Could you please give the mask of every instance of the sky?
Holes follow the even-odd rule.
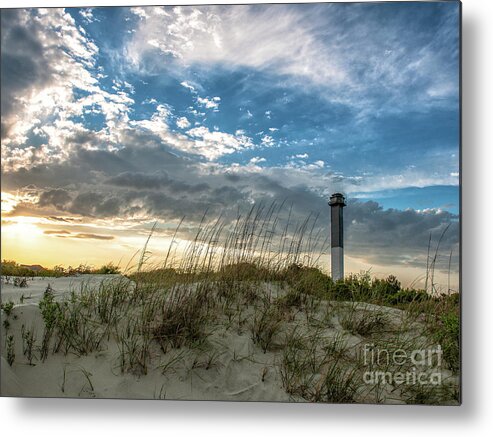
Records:
[[[447,228],[439,247],[439,281],[449,282],[448,264],[450,260],[452,286],[458,288],[459,250],[459,4],[455,2],[377,3],[134,7],[1,10],[1,106],[2,258],[48,266],[88,263],[96,266],[111,261],[124,264],[142,247],[154,222],[158,224],[149,249],[159,257],[180,220],[185,216],[179,237],[183,242],[192,237],[206,210],[209,221],[221,214],[229,222],[255,204],[282,203],[289,205],[293,219],[301,221],[309,214],[319,215],[320,230],[329,232],[328,196],[337,191],[345,193],[345,246],[347,271],[369,270],[376,275],[396,274],[405,284],[422,281],[431,234],[434,249],[441,234]],[[322,268],[328,269],[329,261],[322,256]]]

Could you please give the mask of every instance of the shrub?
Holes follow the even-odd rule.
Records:
[[[459,370],[460,362],[460,322],[459,315],[454,313],[449,313],[441,316],[438,323],[438,328],[435,332],[435,339],[440,344],[443,351],[443,356],[450,369],[456,372]]]
[[[97,274],[119,274],[121,271],[119,267],[114,265],[111,262],[102,266],[98,269],[92,271],[92,273]]]
[[[423,302],[431,299],[431,296],[423,290],[403,290],[387,297],[386,302],[391,305],[407,304],[414,302]]]
[[[24,288],[28,287],[28,285],[26,277],[20,278],[21,277],[16,277],[15,276],[13,285],[17,287]]]
[[[377,292],[377,295],[384,299],[390,296],[395,294],[401,290],[401,285],[395,276],[391,275],[384,279],[374,279],[372,284],[372,288]]]
[[[353,297],[352,290],[349,284],[342,279],[332,284],[330,288],[330,292],[332,296],[335,300],[341,300],[343,301],[348,300],[352,300]]]
[[[42,315],[44,321],[45,327],[41,349],[41,359],[46,359],[51,338],[58,319],[61,313],[59,304],[54,300],[54,296],[53,291],[50,285],[48,285],[42,299],[39,304],[39,308]]]
[[[9,335],[6,340],[6,344],[7,360],[8,363],[11,367],[13,365],[15,358],[15,348],[14,339],[13,335]]]
[[[266,268],[261,267],[255,263],[251,262],[239,262],[241,263],[230,264],[223,266],[218,273],[218,277],[223,280],[228,279],[232,279],[240,281],[267,279],[272,276],[271,272]]]
[[[14,307],[14,303],[13,301],[9,301],[9,302],[1,304],[1,308],[5,313],[5,314],[8,318],[11,314]]]

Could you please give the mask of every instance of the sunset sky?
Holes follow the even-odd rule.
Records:
[[[396,274],[406,285],[423,276],[430,233],[434,246],[444,228],[449,227],[440,245],[439,280],[446,283],[449,256],[452,251],[452,286],[458,287],[459,220],[459,4],[454,2],[276,5],[1,10],[2,259],[47,266],[88,263],[96,266],[111,261],[125,265],[142,246],[155,220],[158,226],[149,247],[157,258],[166,248],[179,220],[186,217],[179,238],[185,240],[193,234],[206,209],[211,220],[222,213],[227,221],[255,203],[277,201],[292,205],[293,219],[303,220],[309,212],[320,213],[320,226],[329,227],[328,196],[341,190],[349,200],[345,211],[346,271],[370,270],[377,275]]]

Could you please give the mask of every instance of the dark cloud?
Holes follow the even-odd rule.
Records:
[[[46,218],[51,221],[60,222],[69,223],[73,220],[67,218],[54,216],[50,216]]]
[[[48,235],[52,235],[63,238],[89,239],[104,240],[111,240],[115,238],[109,235],[105,235],[90,233],[73,233],[69,231],[65,230],[44,230],[44,234]]]
[[[41,193],[38,203],[38,205],[42,207],[49,206],[53,206],[61,210],[65,210],[66,206],[72,199],[70,195],[66,190],[62,189],[54,189]]]
[[[224,176],[226,180],[233,182],[237,182],[241,180],[241,177],[239,175],[235,174],[230,174],[228,173]]]
[[[20,204],[10,215],[16,215],[39,208],[53,207],[65,213],[91,218],[123,218],[144,217],[166,221],[187,218],[182,237],[190,237],[206,211],[211,221],[220,215],[227,223],[233,223],[237,216],[250,210],[253,199],[256,204],[269,205],[273,202],[284,207],[279,219],[279,230],[286,224],[289,215],[292,224],[302,222],[308,215],[319,218],[313,232],[329,236],[329,208],[325,197],[304,184],[290,185],[289,170],[275,174],[259,173],[225,174],[214,170],[208,171],[188,159],[174,155],[163,145],[158,145],[149,137],[142,144],[125,146],[113,152],[92,150],[79,150],[65,162],[35,167],[29,170],[21,169],[3,175],[3,180],[9,188],[21,189],[31,184],[41,193],[38,204]],[[428,212],[385,210],[376,202],[365,202],[349,199],[345,214],[346,254],[377,264],[403,264],[423,267],[426,263],[427,245],[431,234],[435,243],[446,226],[450,226],[441,241],[440,253],[445,254],[458,245],[459,231],[458,217],[448,212]],[[127,132],[125,138],[134,140],[139,137]],[[454,265],[459,265],[454,254]],[[43,217],[48,214],[39,212]]]
[[[450,250],[458,248],[459,240],[459,216],[445,211],[436,211],[420,212],[413,210],[407,210],[383,209],[376,201],[362,202],[350,200],[345,210],[346,245],[348,254],[366,259],[371,262],[382,264],[396,264],[400,263],[422,267],[426,264],[428,245],[431,235],[432,241],[430,249],[433,256],[441,235],[445,232],[438,248],[439,261],[443,265],[447,263]],[[458,262],[458,254],[455,250],[454,265]]]
[[[106,184],[120,187],[138,189],[158,189],[166,187],[169,191],[184,193],[182,192],[197,193],[202,192],[209,189],[211,187],[206,183],[201,183],[192,185],[181,181],[171,180],[166,172],[162,172],[158,174],[150,174],[139,172],[124,172],[106,180]]]
[[[83,239],[87,239],[106,240],[111,240],[115,238],[113,236],[96,234],[88,233],[79,233],[74,235],[73,234],[72,238]]]
[[[26,10],[2,9],[1,14],[1,110],[2,117],[1,126],[1,138],[5,138],[12,125],[10,115],[14,114],[22,103],[20,99],[25,93],[34,88],[43,86],[52,80],[50,63],[45,54],[37,36],[39,25],[35,20],[29,20],[29,14]],[[23,25],[25,21],[29,22],[29,28]]]
[[[105,195],[95,192],[85,192],[77,195],[77,196],[71,203],[68,209],[68,211],[74,214],[91,217],[114,217],[119,216],[120,211],[121,199],[114,197],[105,197]]]
[[[64,230],[45,230],[43,233],[47,235],[71,235],[71,232]]]

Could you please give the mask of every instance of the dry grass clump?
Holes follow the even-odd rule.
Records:
[[[268,350],[272,350],[275,346],[275,337],[280,331],[285,318],[284,313],[277,307],[273,305],[264,304],[256,309],[251,327],[251,335],[253,342],[259,346],[265,354]]]
[[[346,345],[340,336],[327,341],[319,330],[307,335],[301,334],[296,328],[286,336],[285,346],[282,353],[282,358],[279,370],[283,386],[289,394],[300,397],[311,402],[340,402],[349,403],[354,402],[359,382],[357,368],[349,361],[345,359],[344,352]]]
[[[200,344],[208,336],[207,326],[211,322],[213,315],[213,311],[216,304],[208,289],[200,287],[198,290],[192,290],[185,287],[176,287],[170,293],[162,304],[158,317],[159,319],[152,331],[153,337],[160,345],[164,353],[170,348],[179,348],[184,345],[190,346]]]
[[[119,352],[119,366],[122,373],[129,372],[138,375],[147,374],[148,370],[148,361],[150,358],[150,347],[151,337],[148,332],[142,329],[142,325],[139,319],[129,316],[123,325],[122,329],[118,330],[116,335]]]
[[[346,330],[352,334],[364,337],[368,337],[376,333],[382,332],[387,327],[389,323],[388,317],[381,312],[367,311],[356,311],[353,307],[348,311],[346,311],[341,320],[341,326]]]

